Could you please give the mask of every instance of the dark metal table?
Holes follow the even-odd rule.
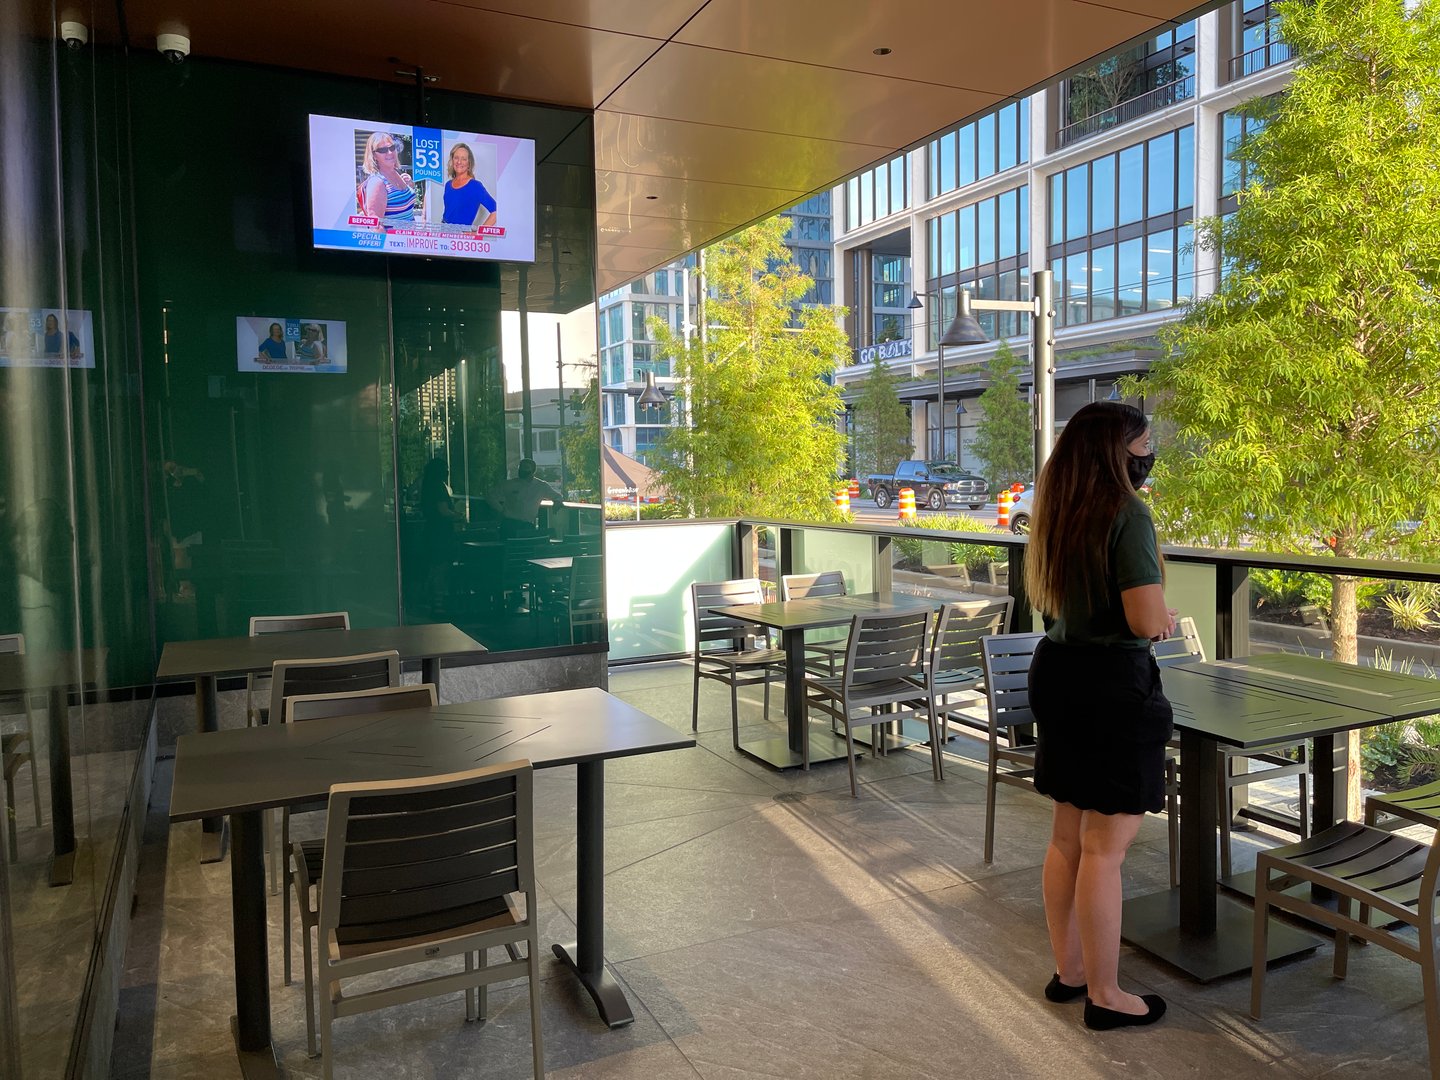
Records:
[[[788,738],[771,738],[742,743],[738,750],[752,758],[781,769],[801,767],[804,725],[809,722],[805,691],[805,634],[806,630],[849,624],[856,615],[892,616],[937,609],[944,601],[901,593],[888,592],[825,598],[808,598],[766,603],[711,607],[710,611],[781,631],[785,659],[785,694]],[[810,763],[847,759],[846,743],[827,730],[810,733]]]
[[[1315,740],[1313,822],[1318,831],[1343,819],[1345,782],[1348,766],[1344,732],[1425,714],[1440,708],[1440,686],[1425,680],[1309,658],[1272,655],[1219,662],[1186,664],[1162,669],[1162,680],[1181,735],[1181,840],[1179,889],[1134,898],[1125,902],[1123,937],[1204,981],[1250,969],[1252,908],[1217,893],[1215,827],[1218,810],[1218,744],[1250,749],[1283,740]],[[1270,960],[1314,948],[1321,939],[1276,922],[1270,929]]]
[[[604,760],[694,746],[693,740],[601,690],[592,688],[505,698],[359,717],[338,718],[183,736],[177,742],[170,816],[172,823],[229,814],[234,836],[231,870],[237,1012],[231,1023],[245,1076],[276,1076],[276,1062],[271,1042],[262,811],[323,798],[335,783],[430,776],[526,758],[537,769],[577,764],[577,939],[552,949],[586,987],[606,1023],[613,1029],[635,1019],[621,988],[604,966]]]
[[[449,623],[337,630],[318,630],[166,643],[156,675],[157,681],[194,680],[198,732],[214,732],[218,728],[217,679],[222,676],[269,673],[276,661],[338,657],[395,649],[403,660],[422,660],[422,680],[439,688],[441,659],[486,652],[485,647]],[[201,862],[222,860],[225,847],[224,821],[218,817],[205,822]]]
[[[0,694],[23,694],[45,692],[47,696],[47,750],[52,828],[52,851],[49,882],[52,887],[72,884],[76,846],[70,754],[69,691],[95,683],[105,666],[108,650],[103,647],[72,651],[0,654]],[[33,731],[31,737],[31,768],[37,766]]]

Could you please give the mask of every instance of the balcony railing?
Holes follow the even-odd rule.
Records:
[[[1091,115],[1058,130],[1056,140],[1057,148],[1064,147],[1132,121],[1140,117],[1193,97],[1195,93],[1195,76],[1191,75],[1174,82],[1163,85],[1111,108]]]
[[[1228,79],[1234,81],[1253,75],[1269,67],[1283,63],[1293,58],[1294,52],[1290,45],[1282,41],[1274,41],[1248,51],[1229,60]]]

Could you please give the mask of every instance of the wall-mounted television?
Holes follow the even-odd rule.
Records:
[[[316,115],[309,116],[313,243],[316,248],[369,251],[451,258],[532,262],[535,258],[535,143],[531,140],[471,132]]]

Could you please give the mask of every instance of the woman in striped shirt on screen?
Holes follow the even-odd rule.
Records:
[[[361,209],[366,215],[380,219],[384,227],[413,222],[417,195],[416,187],[410,176],[399,171],[399,158],[402,147],[400,141],[389,132],[377,131],[370,135],[365,145],[362,168],[367,177],[360,186]]]

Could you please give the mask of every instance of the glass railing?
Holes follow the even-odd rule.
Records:
[[[1093,114],[1059,129],[1056,136],[1056,148],[1061,148],[1132,121],[1140,117],[1193,97],[1195,93],[1195,75],[1190,75],[1139,95],[1111,108]]]
[[[1250,76],[1268,68],[1285,62],[1293,58],[1294,52],[1290,45],[1282,41],[1273,41],[1232,58],[1228,61],[1228,77],[1230,82]]]

